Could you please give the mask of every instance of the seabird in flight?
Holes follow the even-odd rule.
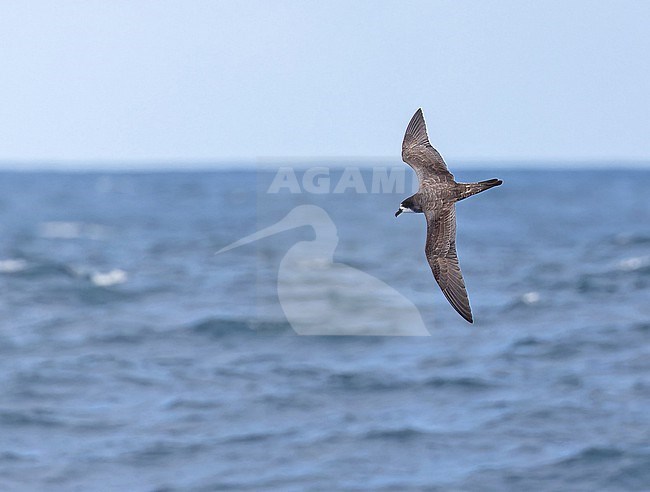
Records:
[[[448,169],[442,157],[430,144],[422,111],[418,109],[412,118],[407,128],[402,147],[402,158],[416,173],[419,183],[418,192],[402,202],[395,214],[396,217],[403,212],[424,213],[427,221],[427,235],[425,253],[432,272],[444,295],[457,312],[468,322],[473,322],[470,305],[456,251],[456,224],[455,203],[468,197],[503,183],[500,179],[494,179],[473,183],[458,183]]]

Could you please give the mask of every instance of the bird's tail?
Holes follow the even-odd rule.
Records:
[[[459,201],[476,194],[491,188],[502,184],[502,180],[498,179],[492,179],[474,183],[459,183],[461,190],[458,200]]]

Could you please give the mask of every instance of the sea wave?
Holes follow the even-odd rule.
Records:
[[[228,319],[211,317],[190,324],[185,328],[191,332],[216,338],[235,336],[268,335],[276,335],[295,334],[287,322],[260,321],[256,320],[236,319]]]
[[[370,440],[407,441],[420,438],[428,435],[431,433],[409,426],[388,429],[375,429],[366,431],[361,438],[363,439]]]
[[[64,427],[66,424],[56,417],[54,416],[53,412],[42,410],[4,410],[0,409],[0,427],[4,426],[11,427],[25,427],[29,426],[44,427]]]

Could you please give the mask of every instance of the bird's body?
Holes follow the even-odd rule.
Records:
[[[456,251],[456,222],[455,203],[475,194],[503,183],[500,179],[493,179],[476,183],[457,183],[441,156],[429,143],[427,132],[422,110],[418,109],[412,118],[407,128],[402,147],[402,158],[416,173],[419,183],[419,188],[417,193],[403,201],[395,215],[406,212],[424,213],[427,221],[427,238],[425,248],[426,257],[436,280],[446,298],[461,316],[469,322],[473,322],[469,300],[460,268]]]

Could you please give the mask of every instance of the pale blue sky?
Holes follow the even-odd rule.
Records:
[[[399,159],[402,135],[412,113],[420,106],[424,109],[432,142],[448,160],[650,160],[650,1],[434,1],[428,2],[272,1],[5,1],[0,6],[0,161],[58,161],[225,161],[278,158],[374,156]]]

